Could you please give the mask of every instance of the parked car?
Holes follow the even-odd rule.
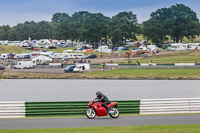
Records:
[[[72,72],[73,72],[73,70],[75,67],[75,65],[68,65],[64,70],[65,73],[69,72],[67,73]]]
[[[0,70],[5,70],[5,66],[1,65],[0,66]]]
[[[95,54],[89,54],[89,55],[85,57],[88,59],[93,59],[97,58],[97,55]]]
[[[38,48],[34,48],[33,51],[39,51],[39,49]]]
[[[70,60],[67,58],[69,57],[64,57],[60,60],[63,62]]]
[[[118,49],[118,47],[114,47],[113,50],[113,51],[117,51]]]
[[[74,47],[73,44],[68,44],[66,45],[64,46],[66,47]]]
[[[31,55],[24,55],[24,57],[22,58],[26,59],[30,59],[31,57]]]
[[[91,72],[90,65],[91,64],[77,64],[75,68],[73,70],[74,73],[79,72]]]
[[[60,44],[58,45],[56,46],[58,47],[64,47],[64,44]]]
[[[57,49],[57,47],[55,46],[50,46],[47,48],[52,49]]]
[[[35,48],[33,47],[26,47],[25,49],[29,50],[33,50]]]
[[[129,50],[129,48],[125,47],[124,46],[122,50]]]

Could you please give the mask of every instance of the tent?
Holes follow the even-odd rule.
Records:
[[[35,64],[44,64],[46,62],[52,62],[53,59],[49,57],[41,55],[38,56],[32,59],[32,62]]]

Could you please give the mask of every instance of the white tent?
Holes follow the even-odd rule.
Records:
[[[49,57],[41,55],[38,56],[32,59],[32,62],[35,64],[42,64],[48,61],[49,62],[51,62],[53,59]]]

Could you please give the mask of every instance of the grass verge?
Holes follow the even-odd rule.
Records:
[[[142,63],[150,63],[151,59],[153,62],[153,63],[160,64],[165,64],[182,63],[200,63],[200,51],[173,51],[175,52],[171,52],[158,55],[155,55],[151,57],[139,59],[133,59],[130,61],[134,64],[136,64],[136,60],[138,60]],[[126,65],[128,62],[127,58],[124,62]]]
[[[99,71],[88,73],[75,73],[65,74],[67,73],[59,74],[49,73],[29,72],[20,72],[14,71],[16,72],[11,71],[7,71],[3,72],[0,76],[0,78],[5,79],[141,79],[139,80],[146,79],[158,79],[156,80],[163,79],[161,80],[172,79],[174,80],[179,79],[177,80],[186,79],[200,79],[200,69],[134,69],[128,68],[130,69],[118,69],[110,71]]]
[[[16,46],[12,46],[2,45],[0,47],[0,54],[5,53],[13,53],[17,54],[27,51],[26,49],[21,47]]]
[[[89,73],[81,74],[80,77],[88,78],[105,79],[200,79],[200,69],[117,69],[119,70],[106,71],[102,71]]]
[[[195,133],[200,132],[200,125],[198,124],[194,124],[192,125],[166,125],[156,126],[158,125],[152,126],[131,126],[113,127],[99,127],[81,128],[67,128],[49,129],[28,129],[10,130],[0,130],[0,132],[5,133],[11,133],[9,132],[16,133],[55,133],[53,132],[60,133],[103,133],[101,132],[106,133]]]

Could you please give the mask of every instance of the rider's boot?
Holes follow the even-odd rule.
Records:
[[[108,108],[106,112],[108,115],[110,111],[110,108]]]

